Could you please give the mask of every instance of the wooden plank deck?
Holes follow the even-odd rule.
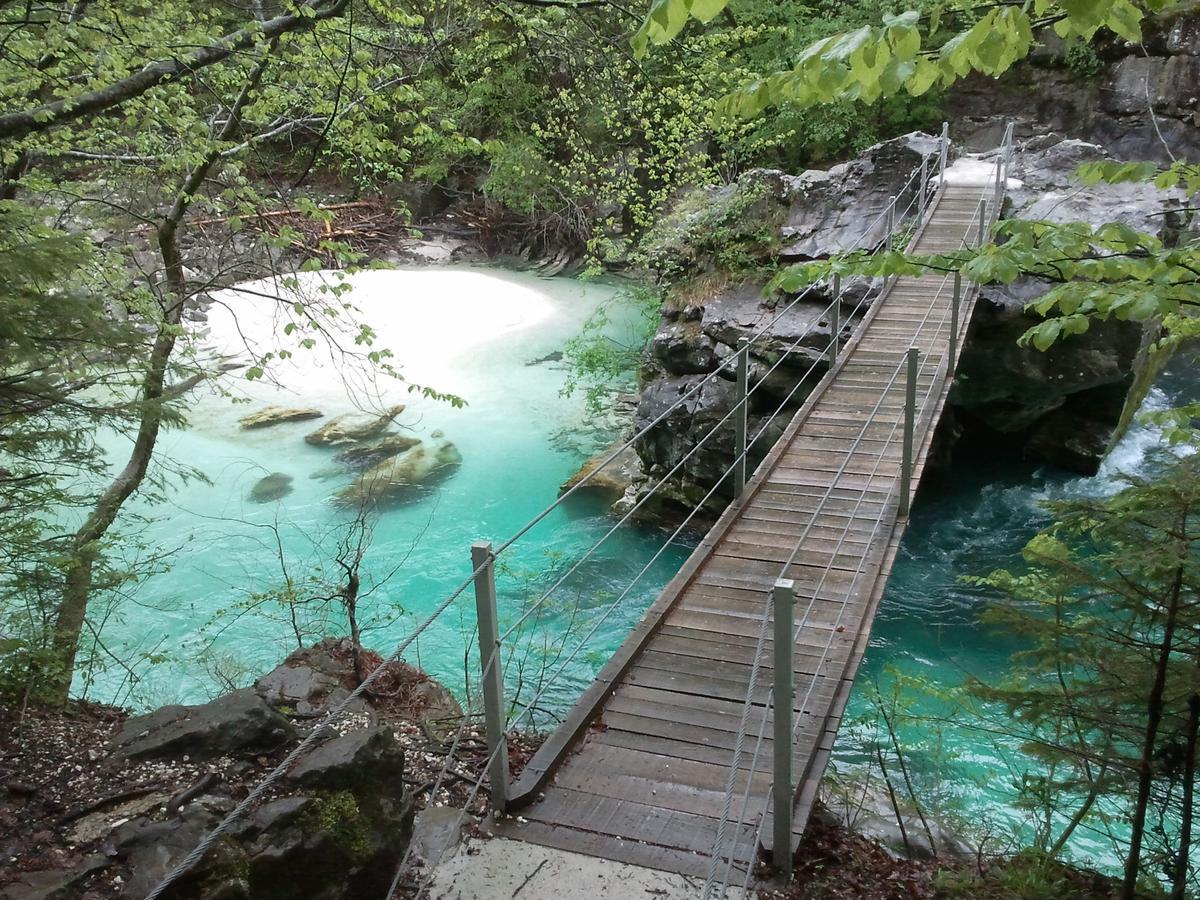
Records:
[[[790,558],[785,576],[796,583],[794,792],[796,797],[793,842],[797,842],[810,813],[906,523],[896,515],[901,458],[904,376],[895,377],[908,347],[921,350],[913,485],[916,489],[949,388],[946,365],[952,283],[940,276],[899,279],[875,302],[836,365],[808,398],[737,501],[730,506],[512,787],[514,818],[494,823],[498,833],[544,845],[694,876],[705,876],[714,847],[771,587]],[[737,767],[733,812],[720,853],[729,858],[738,883],[772,836],[770,819],[772,642],[769,615],[746,737]],[[942,188],[910,247],[911,252],[946,252],[976,241],[979,200],[990,195],[989,186],[951,184]],[[973,307],[974,287],[965,284],[957,345],[962,346]],[[740,822],[744,796],[748,815]]]

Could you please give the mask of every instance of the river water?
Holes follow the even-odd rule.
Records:
[[[206,479],[172,480],[163,500],[134,507],[146,524],[126,529],[129,553],[166,552],[170,567],[143,580],[115,606],[102,635],[113,655],[141,660],[136,683],[120,666],[84,673],[76,687],[96,699],[148,705],[205,700],[227,682],[242,683],[295,647],[292,607],[279,601],[285,570],[299,597],[327,594],[337,575],[331,559],[354,517],[329,502],[352,478],[328,450],[303,442],[320,420],[242,431],[237,418],[267,403],[316,407],[328,415],[406,402],[399,425],[426,441],[439,429],[462,452],[461,468],[416,502],[386,509],[373,519],[363,567],[365,643],[386,651],[428,616],[469,574],[471,541],[507,539],[558,496],[559,485],[613,435],[613,423],[589,414],[581,396],[562,396],[567,370],[555,356],[602,304],[612,340],[634,341],[641,323],[612,286],[498,271],[441,267],[368,272],[355,276],[351,302],[379,335],[375,346],[393,349],[407,379],[464,397],[464,409],[407,393],[402,384],[368,378],[343,355],[289,345],[296,355],[259,382],[228,376],[195,402],[187,429],[167,434],[160,447],[167,458],[201,471]],[[870,686],[893,683],[896,671],[945,687],[960,683],[964,674],[996,675],[1010,649],[976,625],[977,616],[992,597],[957,580],[1013,562],[1030,536],[1047,520],[1040,501],[1113,490],[1118,471],[1138,471],[1158,439],[1153,429],[1137,425],[1093,479],[1081,478],[1042,467],[961,454],[951,478],[924,486],[883,604],[835,760],[839,771],[854,771],[866,764],[860,732],[871,727]],[[590,680],[690,551],[695,534],[664,547],[667,533],[651,527],[621,527],[572,572],[583,554],[610,531],[613,521],[600,503],[583,500],[557,508],[501,557],[499,583],[502,628],[527,617],[508,644],[509,691],[535,704],[539,722],[551,722]],[[951,722],[914,740],[911,762],[919,782],[968,819],[994,815],[1003,827],[1015,826],[1010,747]],[[474,605],[468,589],[427,629],[406,656],[460,693],[475,682]],[[211,311],[205,342],[231,353],[278,348],[278,305],[263,296],[287,291],[259,283],[250,292],[227,294]],[[1192,393],[1198,379],[1182,366],[1162,379],[1146,404],[1164,406]],[[292,476],[292,492],[277,502],[257,505],[246,498],[253,484],[268,472]],[[320,631],[322,614],[341,631],[337,610],[308,603],[296,614],[308,640]],[[1080,855],[1109,863],[1103,841],[1082,832],[1073,849]],[[543,603],[545,589],[562,582]]]

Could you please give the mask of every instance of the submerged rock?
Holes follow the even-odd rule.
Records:
[[[247,499],[256,503],[263,503],[274,502],[291,493],[293,489],[293,476],[283,473],[272,473],[260,479],[252,488]]]
[[[566,492],[582,484],[581,491],[603,495],[614,501],[623,497],[633,484],[644,479],[640,460],[635,449],[631,447],[621,449],[628,439],[623,435],[611,445],[587,461],[578,471],[562,484],[560,490]],[[616,452],[611,462],[604,463]]]
[[[338,415],[304,438],[307,444],[318,446],[336,446],[355,443],[371,439],[383,433],[406,408],[404,404],[397,404],[379,415],[349,414]]]
[[[314,408],[291,408],[271,405],[240,418],[239,423],[242,428],[246,430],[264,428],[284,423],[308,420],[322,417],[323,413],[319,410]]]
[[[333,459],[355,469],[368,469],[387,459],[412,448],[421,443],[420,439],[402,434],[387,434],[375,440],[348,447],[337,452]]]
[[[404,452],[384,460],[359,475],[353,483],[338,495],[337,502],[345,507],[365,503],[395,503],[412,501],[420,496],[422,490],[452,475],[462,463],[461,454],[453,444],[443,438],[430,445],[421,443]]]

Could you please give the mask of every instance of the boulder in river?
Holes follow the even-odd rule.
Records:
[[[383,461],[410,449],[421,443],[420,439],[403,434],[386,434],[374,440],[346,447],[335,454],[334,459],[354,469],[368,469]]]
[[[406,408],[404,404],[398,404],[377,415],[349,413],[337,416],[304,438],[308,444],[318,446],[337,446],[365,441],[382,434]]]
[[[262,478],[252,487],[248,498],[251,502],[260,503],[274,502],[291,493],[293,489],[293,476],[283,473],[276,472],[267,475]]]
[[[322,417],[323,413],[317,409],[309,407],[292,408],[275,405],[270,405],[240,418],[239,423],[244,430],[265,428],[284,423],[309,420]]]
[[[454,444],[443,438],[432,444],[421,443],[404,452],[384,460],[359,475],[353,483],[338,495],[339,505],[352,506],[365,502],[386,503],[408,502],[420,496],[422,490],[451,475],[461,465],[462,457]]]

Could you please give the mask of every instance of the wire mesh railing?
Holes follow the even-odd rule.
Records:
[[[575,483],[495,547],[481,541],[472,547],[471,570],[395,647],[384,663],[368,674],[362,683],[331,708],[298,743],[148,894],[146,900],[156,900],[189,871],[231,830],[301,758],[334,733],[333,727],[388,669],[386,663],[401,660],[417,640],[473,587],[476,601],[481,677],[464,697],[465,714],[454,734],[438,784],[445,780],[455,751],[483,709],[488,755],[464,805],[463,815],[486,783],[494,809],[505,810],[510,777],[506,734],[515,720],[535,708],[647,575],[731,480],[737,494],[744,485],[750,459],[758,444],[819,367],[837,361],[844,323],[852,322],[870,302],[888,289],[886,282],[864,292],[847,317],[842,315],[844,294],[839,281],[833,285],[832,299],[782,351],[765,352],[764,344],[775,339],[776,324],[819,288],[813,284],[775,310],[730,354],[614,449]],[[496,576],[497,560],[567,502],[588,487],[623,455],[719,379],[735,380],[739,386],[733,406],[625,512],[545,590],[502,630],[497,615]],[[730,463],[622,590],[602,610],[592,612],[582,637],[558,655],[553,671],[540,680],[531,698],[515,698],[511,709],[504,704],[503,647],[532,622],[552,596],[570,581],[615,533],[632,521],[664,486],[717,437],[741,428]],[[896,234],[924,225],[932,201],[945,177],[952,150],[946,128],[935,152],[924,154],[887,205],[864,230],[859,242],[873,255],[892,248]],[[761,422],[753,435],[748,434],[746,418],[752,402],[776,372],[828,321],[830,337],[787,394]],[[757,348],[766,359],[776,352],[779,357],[750,383],[747,360]],[[395,873],[390,898],[413,863],[409,851]],[[416,895],[428,890],[432,864]]]

